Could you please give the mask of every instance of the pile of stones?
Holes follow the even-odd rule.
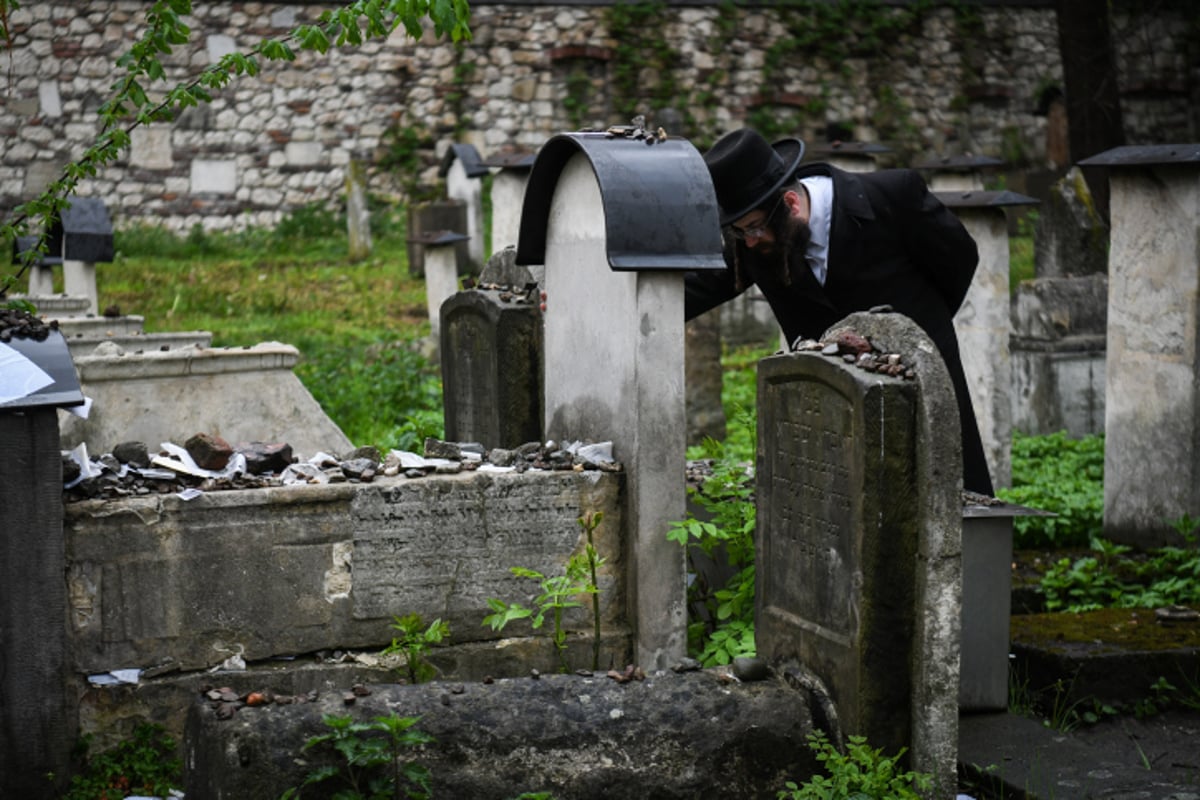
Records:
[[[0,342],[8,343],[15,338],[30,339],[37,341],[43,341],[47,339],[51,332],[58,329],[58,320],[53,320],[48,323],[26,310],[17,308],[0,307]]]
[[[218,436],[200,433],[189,438],[183,447],[167,444],[153,454],[144,442],[123,442],[97,458],[87,460],[86,476],[77,451],[63,453],[64,500],[68,502],[182,492],[187,490],[214,491],[258,488],[270,486],[373,481],[377,476],[420,478],[432,474],[450,474],[481,469],[496,471],[621,471],[622,466],[613,460],[611,443],[584,443],[530,442],[513,449],[486,449],[478,443],[447,442],[428,437],[422,455],[396,450],[383,454],[375,447],[361,447],[339,457],[322,452],[303,462],[293,454],[290,444],[250,442],[231,445]]]
[[[855,365],[859,369],[909,380],[915,379],[915,370],[903,364],[901,355],[896,353],[885,353],[879,350],[865,337],[850,331],[844,331],[832,338],[819,341],[810,339],[802,339],[795,342],[791,349],[796,352],[818,352],[829,357],[840,358],[846,363]]]

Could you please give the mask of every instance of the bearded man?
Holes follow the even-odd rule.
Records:
[[[816,339],[848,314],[886,304],[916,322],[937,346],[951,376],[961,420],[964,489],[990,496],[994,492],[964,374],[952,321],[965,296],[979,260],[976,244],[959,220],[931,194],[920,175],[912,170],[888,170],[872,173],[850,173],[824,163],[800,165],[805,145],[793,137],[770,144],[753,129],[741,129],[725,135],[704,156],[715,187],[725,239],[726,269],[710,273],[689,273],[686,279],[686,317],[690,319],[757,285],[766,299],[790,344],[801,338]]]

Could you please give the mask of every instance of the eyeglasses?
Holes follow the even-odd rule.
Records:
[[[769,213],[755,226],[743,229],[733,225],[727,226],[727,230],[735,239],[742,240],[749,238],[762,238],[766,231],[771,219],[779,208],[783,198],[783,194],[781,194]]]

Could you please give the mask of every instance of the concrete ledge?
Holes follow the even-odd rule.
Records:
[[[250,372],[263,370],[292,369],[299,360],[299,352],[294,346],[273,342],[266,342],[247,347],[233,348],[192,347],[166,351],[152,351],[135,354],[81,356],[75,360],[81,383],[104,381],[175,377],[193,375],[213,375],[234,372]]]

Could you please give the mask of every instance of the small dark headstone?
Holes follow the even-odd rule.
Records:
[[[446,435],[448,439],[480,441],[491,447],[510,448],[542,436],[542,377],[544,354],[541,312],[536,303],[525,302],[525,294],[479,289],[456,293],[441,306],[440,347],[444,391],[443,398]]]

